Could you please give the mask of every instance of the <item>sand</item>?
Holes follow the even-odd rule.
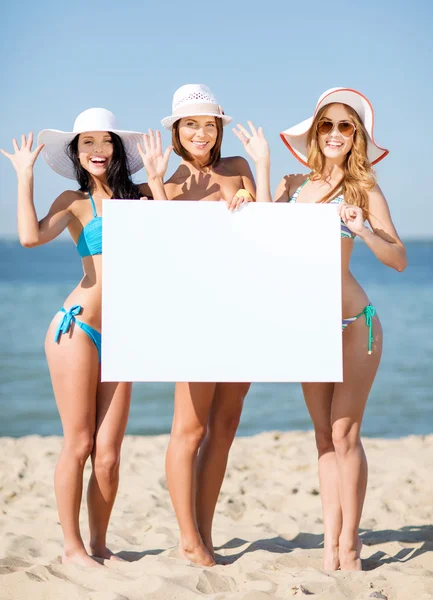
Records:
[[[333,599],[422,600],[433,599],[433,436],[413,436],[396,440],[365,439],[370,471],[366,503],[361,524],[363,572],[325,572],[321,571],[323,534],[314,440],[311,432],[268,433],[235,440],[215,517],[214,540],[219,555],[226,557],[228,564],[205,568],[192,565],[179,558],[176,545],[178,530],[167,490],[164,472],[164,456],[169,436],[126,438],[123,447],[120,488],[112,516],[108,539],[110,548],[128,561],[105,563],[107,568],[99,570],[61,564],[62,540],[53,491],[53,473],[62,440],[57,437],[0,438],[0,600],[155,600],[208,598],[213,599],[259,600],[310,596],[314,599]],[[82,505],[82,532],[87,536],[86,509]]]

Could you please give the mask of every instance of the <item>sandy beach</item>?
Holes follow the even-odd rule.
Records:
[[[366,503],[361,524],[363,573],[342,572],[326,573],[321,570],[322,521],[313,434],[303,432],[269,432],[249,438],[236,438],[215,517],[214,538],[218,553],[228,564],[203,569],[179,559],[176,546],[178,531],[166,486],[164,471],[164,456],[168,437],[126,437],[123,448],[120,487],[109,530],[109,547],[127,562],[106,563],[106,569],[95,570],[60,564],[62,540],[53,491],[53,471],[61,444],[61,437],[0,438],[0,600],[142,600],[188,600],[196,598],[257,600],[311,596],[318,599],[428,600],[433,598],[433,436],[413,436],[396,440],[364,439],[370,471]],[[82,506],[82,532],[87,535],[86,509]]]

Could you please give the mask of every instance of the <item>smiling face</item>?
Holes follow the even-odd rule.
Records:
[[[209,158],[211,150],[216,144],[218,136],[218,129],[216,121],[216,117],[199,115],[201,116],[186,117],[180,120],[178,128],[179,136],[179,140],[183,148],[195,159],[199,160],[200,162],[205,161]]]
[[[79,135],[78,144],[78,158],[81,165],[88,173],[98,178],[106,174],[108,168],[112,160],[113,154],[113,142],[109,132],[86,132]]]
[[[323,113],[321,113],[319,121],[325,120],[333,123],[333,129],[327,133],[322,134],[318,130],[317,137],[320,150],[326,158],[335,162],[343,162],[348,153],[351,151],[353,145],[355,129],[349,137],[342,134],[337,125],[340,122],[347,122],[352,123],[355,128],[355,124],[349,111],[343,104],[338,103],[327,106]]]

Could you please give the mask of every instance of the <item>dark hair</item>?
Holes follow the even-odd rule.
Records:
[[[215,143],[210,152],[210,157],[208,162],[205,166],[215,166],[221,158],[221,147],[223,136],[223,128],[222,119],[218,117],[215,117],[215,121],[217,129],[217,138]],[[180,120],[174,122],[172,129],[172,144],[175,153],[188,162],[193,162],[194,158],[182,145],[180,141],[179,128]]]
[[[123,143],[120,137],[116,134],[112,132],[108,132],[113,143],[113,155],[107,171],[107,183],[112,192],[112,198],[127,199],[131,199],[140,198],[141,194],[139,188],[131,180],[131,175],[127,161],[127,157]],[[67,146],[66,151],[74,166],[76,179],[80,187],[80,191],[93,191],[94,185],[92,178],[80,163],[78,155],[78,147],[79,133]]]

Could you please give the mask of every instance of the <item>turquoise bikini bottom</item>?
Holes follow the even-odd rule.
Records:
[[[58,312],[63,313],[63,317],[59,324],[58,328],[55,335],[54,340],[57,344],[59,342],[61,334],[65,334],[69,331],[72,321],[86,333],[96,346],[98,352],[99,362],[101,362],[101,333],[87,324],[77,320],[75,318],[82,310],[82,306],[78,305],[73,305],[67,312],[64,307]]]

